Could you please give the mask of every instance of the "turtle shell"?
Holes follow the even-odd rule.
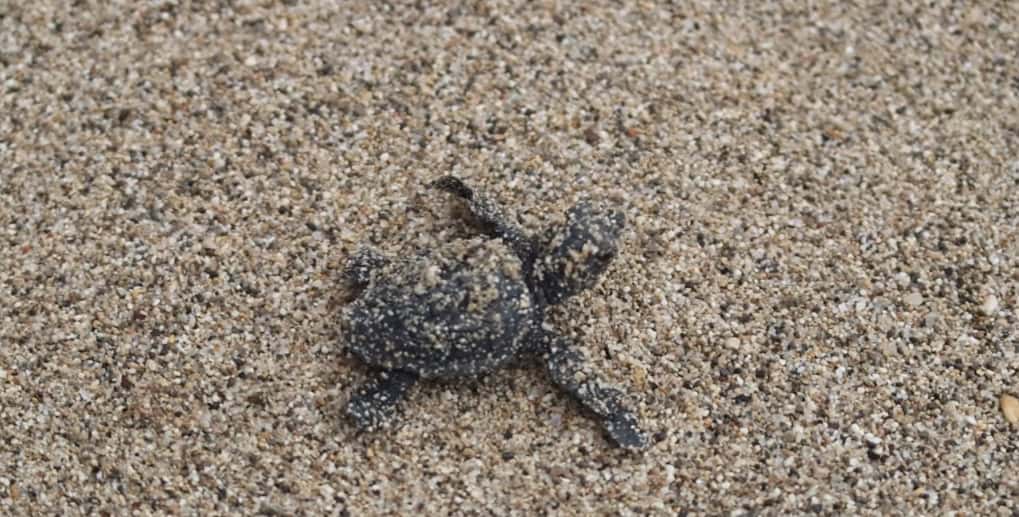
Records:
[[[534,320],[535,311],[531,294],[523,278],[520,260],[498,239],[465,239],[407,260],[394,262],[374,272],[367,288],[345,311],[345,326],[352,351],[365,362],[376,367],[412,372],[425,378],[446,378],[483,373],[503,366],[523,347]]]

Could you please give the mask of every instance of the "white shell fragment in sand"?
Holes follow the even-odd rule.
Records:
[[[993,316],[998,310],[999,306],[999,302],[996,296],[992,295],[988,295],[984,300],[981,306],[981,309],[984,314],[988,316]]]
[[[914,291],[904,297],[904,302],[911,307],[917,307],[923,303],[923,298],[921,294],[915,291]]]
[[[1007,394],[1002,394],[1000,398],[1000,403],[1002,411],[1007,421],[1008,421],[1012,424],[1019,424],[1019,400],[1014,396]]]

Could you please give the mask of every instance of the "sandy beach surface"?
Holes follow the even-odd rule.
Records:
[[[1019,498],[1019,379],[1019,7],[1013,2],[627,2],[80,2],[0,0],[0,513],[14,515],[405,515],[948,514],[1015,515]],[[534,360],[478,378],[420,384],[386,430],[358,434],[342,412],[352,392],[369,374],[336,322],[348,298],[339,271],[363,242],[396,256],[442,244],[434,236],[466,231],[449,196],[427,190],[424,183],[454,173],[500,202],[529,233],[562,223],[566,209],[583,198],[606,200],[625,212],[628,222],[619,256],[598,285],[553,311],[550,324],[577,341],[598,373],[625,391],[653,442],[643,454],[616,449],[580,405],[558,390]]]

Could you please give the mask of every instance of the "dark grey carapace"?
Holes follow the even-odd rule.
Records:
[[[624,220],[620,213],[585,202],[570,209],[567,222],[542,243],[528,236],[490,200],[455,177],[446,176],[429,185],[462,198],[481,231],[482,237],[451,242],[420,256],[393,261],[365,247],[349,259],[344,275],[359,295],[344,311],[346,334],[353,353],[376,370],[371,379],[355,391],[346,411],[361,429],[373,429],[393,413],[398,403],[419,379],[444,379],[481,374],[504,366],[525,353],[541,357],[555,383],[596,415],[613,441],[624,448],[643,449],[649,443],[632,410],[624,404],[622,393],[598,380],[570,339],[550,331],[544,321],[546,308],[594,285],[615,255]]]

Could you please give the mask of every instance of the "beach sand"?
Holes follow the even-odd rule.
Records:
[[[67,1],[0,2],[0,514],[518,514],[945,514],[1014,515],[1019,495],[1019,427],[1006,419],[1003,395],[1019,395],[1019,8],[1008,2],[919,6],[829,2],[693,3],[534,3],[234,2],[129,2],[71,7]],[[550,323],[579,342],[599,373],[626,391],[654,443],[644,454],[615,449],[581,406],[558,391],[533,361],[476,379],[420,384],[389,429],[359,435],[342,414],[347,398],[370,371],[353,357],[337,320],[347,298],[339,271],[362,242],[395,254],[437,245],[435,234],[460,223],[449,197],[426,190],[425,182],[450,173],[491,194],[532,233],[562,222],[566,208],[583,198],[607,200],[625,211],[629,223],[619,257],[597,286],[556,309]]]

